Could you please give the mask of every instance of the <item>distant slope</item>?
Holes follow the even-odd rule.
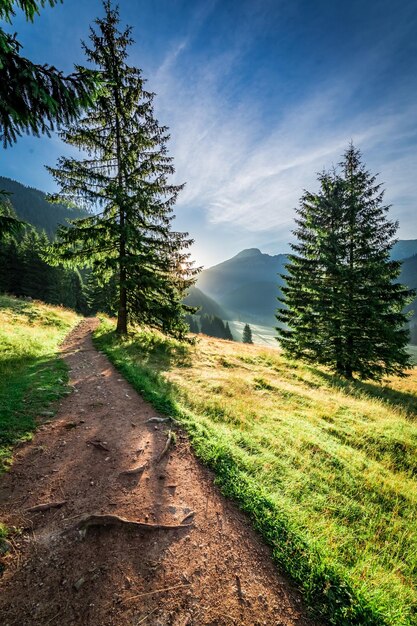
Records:
[[[404,260],[402,266],[402,270],[399,279],[401,283],[405,284],[409,287],[417,290],[417,255],[416,255]],[[411,304],[407,306],[407,311],[413,311],[413,314],[410,320],[410,342],[415,345],[417,345],[417,297]]]
[[[399,282],[406,284],[411,288],[417,289],[417,253],[413,257],[407,258],[403,260],[402,265],[401,273],[399,278]]]
[[[239,314],[239,318],[243,321],[262,320],[269,324],[275,324],[274,312],[278,306],[277,297],[280,292],[277,280],[275,282],[269,281],[259,281],[240,286],[222,297],[221,304],[230,311],[234,311]]]
[[[184,301],[187,305],[199,308],[197,315],[204,315],[204,314],[217,316],[222,319],[228,319],[227,314],[223,309],[216,301],[209,297],[196,287],[192,286]]]
[[[277,304],[276,298],[279,292],[278,286],[283,283],[279,274],[285,271],[284,266],[288,258],[284,253],[273,256],[261,253],[258,248],[244,250],[232,258],[202,272],[197,282],[197,287],[214,299],[236,319],[257,322],[261,324],[274,324],[274,314]]]
[[[212,297],[225,296],[228,292],[244,285],[259,282],[271,282],[276,283],[278,273],[283,271],[287,256],[283,254],[273,256],[261,253],[259,249],[254,248],[244,250],[235,256],[215,266],[205,270],[201,274],[197,282],[197,287]]]
[[[245,249],[235,256],[213,267],[206,269],[201,273],[197,282],[197,287],[206,294],[215,299],[228,314],[228,318],[222,319],[234,319],[262,325],[276,326],[275,313],[278,306],[277,298],[280,294],[280,287],[284,283],[280,275],[285,273],[285,265],[287,261],[287,255],[281,254],[273,256],[262,253],[259,249]],[[417,288],[417,255],[406,259],[402,255],[413,249],[417,249],[417,240],[403,240],[394,245],[392,257],[396,259],[404,259],[402,270],[399,281],[413,288]],[[417,300],[408,308],[416,310],[415,318],[417,322]]]
[[[399,260],[406,259],[415,255],[417,255],[417,240],[399,240],[394,246],[392,250],[391,256],[393,260]]]
[[[15,209],[17,216],[41,230],[45,230],[48,236],[52,236],[56,233],[57,227],[61,224],[67,225],[67,219],[75,219],[84,217],[88,214],[85,211],[60,204],[52,204],[47,201],[45,193],[39,190],[33,188],[27,187],[20,183],[11,179],[0,176],[0,189],[10,193],[9,199]]]

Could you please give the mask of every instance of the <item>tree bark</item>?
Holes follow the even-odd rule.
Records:
[[[120,264],[119,279],[120,282],[119,287],[119,304],[117,324],[116,332],[120,335],[127,335],[127,301],[126,278],[126,271],[124,262],[126,253],[125,248],[126,248],[125,243],[124,229],[125,223],[123,210],[121,208],[120,213],[120,233],[119,260]]]
[[[119,303],[117,324],[116,331],[118,335],[126,335],[128,319],[127,310],[127,295],[126,280],[127,276],[126,267],[126,244],[125,221],[125,212],[123,207],[123,203],[119,201],[120,230],[119,253]],[[122,155],[121,144],[121,134],[119,114],[120,106],[118,71],[117,67],[114,68],[115,82],[114,90],[115,108],[116,145],[117,171],[119,190],[120,192],[123,188]]]

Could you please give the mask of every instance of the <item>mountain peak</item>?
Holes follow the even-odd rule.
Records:
[[[250,257],[261,256],[262,252],[257,248],[248,248],[250,249],[245,249],[238,253],[234,258],[246,258]]]

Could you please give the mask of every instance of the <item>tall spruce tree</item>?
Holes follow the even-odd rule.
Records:
[[[306,192],[302,197],[298,211],[297,228],[294,232],[298,240],[292,247],[294,254],[290,255],[281,302],[285,305],[278,310],[277,319],[287,327],[278,328],[279,340],[285,352],[292,357],[327,365],[340,375],[349,379],[356,375],[363,379],[378,379],[387,374],[402,374],[411,363],[405,346],[408,342],[407,319],[402,310],[414,293],[396,282],[402,264],[389,258],[398,224],[387,219],[388,206],[383,203],[384,192],[375,175],[370,174],[362,163],[360,152],[351,145],[345,153],[339,172],[324,173],[319,176],[320,191],[316,193]]]
[[[226,322],[225,325],[225,336],[224,338],[228,340],[233,341],[234,339],[230,329],[228,322]]]
[[[249,344],[253,344],[252,332],[249,324],[246,323],[244,327],[243,333],[242,336],[242,342],[245,343]]]
[[[153,105],[154,94],[145,89],[145,83],[140,70],[127,64],[128,48],[132,44],[131,29],[119,30],[119,11],[104,1],[105,17],[95,21],[96,29],[90,28],[90,46],[83,44],[87,60],[99,70],[103,86],[92,108],[79,120],[62,133],[64,141],[84,151],[83,159],[60,158],[57,168],[49,168],[62,189],[56,199],[82,203],[94,212],[89,218],[73,221],[73,228],[61,228],[58,233],[59,240],[54,250],[57,261],[89,265],[104,283],[116,279],[119,288],[117,330],[121,335],[127,332],[128,321],[149,324],[177,337],[183,337],[189,329],[184,321],[184,312],[195,310],[181,304],[186,292],[193,283],[196,272],[185,251],[192,243],[187,234],[171,231],[173,205],[182,186],[170,184],[167,178],[175,172],[166,145],[169,138],[166,127],[160,125],[154,116]]]

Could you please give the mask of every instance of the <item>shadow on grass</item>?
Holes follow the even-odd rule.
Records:
[[[13,318],[20,317],[22,322],[26,322],[30,325],[40,323],[44,326],[53,326],[60,329],[68,329],[68,323],[63,320],[57,312],[52,309],[47,309],[47,304],[34,301],[26,301],[16,297],[0,295],[0,309],[12,314]],[[42,306],[37,306],[42,303]]]
[[[26,301],[13,296],[0,295],[0,308],[9,310],[13,312],[13,313],[26,315],[28,311],[34,305]]]
[[[0,397],[0,474],[11,465],[13,447],[19,443],[30,439],[33,432],[37,426],[37,418],[41,416],[45,419],[54,415],[54,403],[67,392],[66,383],[68,379],[67,367],[63,361],[58,358],[26,356],[18,356],[1,360]]]
[[[364,397],[377,399],[395,408],[404,411],[408,418],[413,419],[417,417],[417,397],[415,394],[399,391],[385,385],[385,386],[374,383],[358,381],[347,381],[334,374],[327,373],[315,368],[309,369],[317,376],[333,387],[341,390],[346,394],[356,398],[362,398]]]
[[[192,344],[184,343],[155,333],[142,331],[131,336],[125,341],[121,340],[120,345],[123,349],[125,357],[141,364],[150,366],[158,371],[164,371],[168,370],[172,367],[189,367],[192,365],[191,356]],[[103,342],[108,345],[110,343],[115,345],[119,342],[113,330],[102,334]]]

